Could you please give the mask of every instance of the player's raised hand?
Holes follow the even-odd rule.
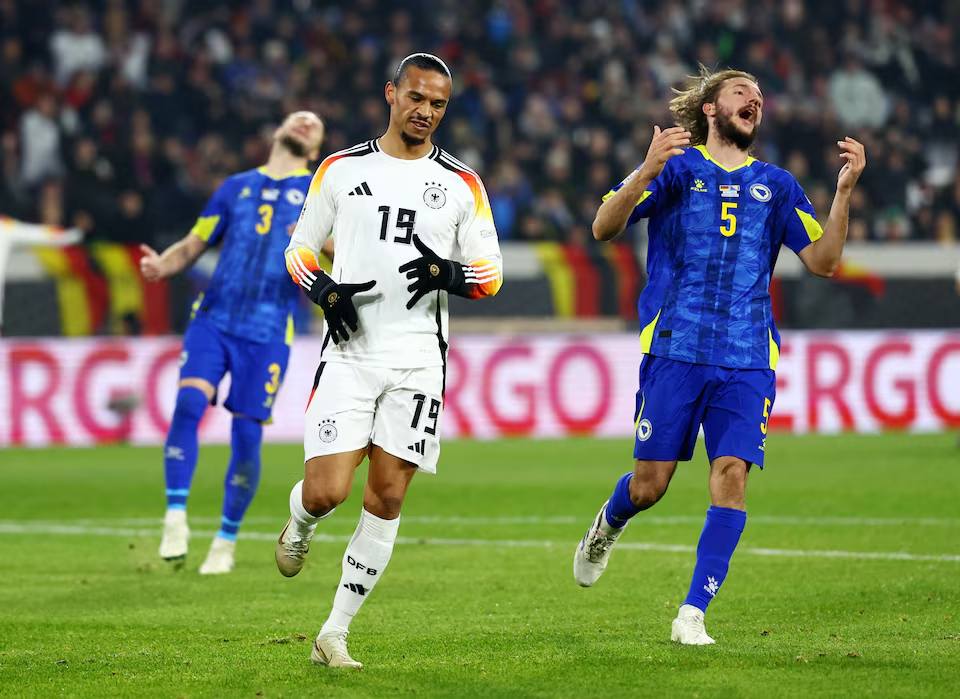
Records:
[[[836,142],[841,150],[840,157],[846,161],[839,173],[837,187],[838,192],[850,193],[853,189],[866,164],[865,148],[861,143],[850,137],[846,137],[843,141]]]
[[[307,293],[311,300],[322,308],[334,344],[339,344],[348,340],[350,336],[347,327],[352,334],[358,330],[358,316],[353,303],[353,295],[367,291],[377,284],[375,279],[361,284],[338,284],[324,273]],[[325,284],[321,284],[324,278],[329,281]]]
[[[645,159],[641,169],[646,177],[651,180],[658,176],[662,171],[667,161],[671,158],[683,154],[683,147],[690,144],[691,133],[681,127],[671,127],[664,130],[655,125],[652,140]]]
[[[411,309],[421,298],[432,291],[449,288],[453,279],[454,273],[453,262],[443,259],[422,242],[418,235],[413,235],[413,242],[422,256],[400,266],[398,271],[414,282],[407,287],[412,294],[406,305],[407,310]]]
[[[149,246],[145,244],[141,244],[140,249],[143,255],[140,259],[140,271],[145,280],[152,282],[157,281],[164,278],[160,255]]]

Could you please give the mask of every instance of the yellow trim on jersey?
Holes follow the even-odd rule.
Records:
[[[199,217],[189,234],[195,235],[203,241],[208,242],[220,220],[220,215],[215,216]]]
[[[821,226],[814,216],[795,207],[795,210],[800,219],[811,242],[815,242],[821,238],[823,234],[823,230]]]
[[[757,160],[750,156],[741,164],[732,168],[727,168],[715,160],[708,151],[705,145],[698,145],[693,147],[700,152],[706,160],[712,162],[726,172],[732,172],[750,165]]]
[[[776,370],[779,361],[780,353],[779,349],[772,335],[772,330],[768,329],[769,339],[769,354],[770,370]]]
[[[287,319],[287,323],[285,337],[285,343],[287,346],[291,346],[293,342],[295,332],[294,329],[294,322],[293,315],[289,314]]]
[[[637,202],[635,206],[638,206],[644,202],[648,197],[652,195],[652,191],[646,189]],[[612,190],[605,194],[602,198],[602,202],[605,202],[617,192]]]
[[[272,175],[267,170],[265,166],[257,167],[257,172],[266,176],[276,181],[286,179],[291,177],[306,176],[312,175],[311,171],[306,168],[301,168],[279,176]]]
[[[646,354],[650,351],[654,334],[655,328],[662,310],[661,308],[658,312],[652,322],[643,328],[640,334],[641,351]]]
[[[190,321],[194,320],[203,300],[205,292],[200,292],[198,296],[194,302],[191,306]]]
[[[635,433],[639,428],[642,417],[643,412],[645,405],[645,395],[641,393],[641,405],[637,417],[635,421]]]

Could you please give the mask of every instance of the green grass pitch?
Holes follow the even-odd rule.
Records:
[[[310,644],[326,616],[340,575],[340,556],[359,515],[362,466],[353,496],[321,527],[304,571],[294,579],[280,577],[273,561],[273,541],[287,518],[287,491],[302,474],[300,446],[266,446],[262,483],[238,542],[237,569],[230,575],[204,579],[196,573],[218,521],[226,448],[203,447],[189,510],[194,536],[186,566],[177,571],[156,557],[164,500],[159,448],[0,450],[0,697],[621,697],[960,697],[960,455],[954,434],[814,437],[772,436],[768,441],[768,471],[751,473],[747,527],[725,584],[706,616],[715,647],[681,647],[669,641],[670,623],[685,595],[707,500],[705,455],[681,467],[663,502],[631,522],[603,578],[590,590],[577,587],[571,573],[573,549],[620,474],[631,466],[630,440],[446,442],[438,476],[418,476],[412,484],[391,565],[353,624],[349,649],[366,666],[361,673],[312,666]]]

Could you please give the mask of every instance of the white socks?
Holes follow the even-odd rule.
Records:
[[[331,614],[321,629],[321,633],[333,630],[346,630],[362,604],[381,576],[390,559],[398,531],[400,518],[389,520],[379,518],[363,509],[357,528],[346,549],[342,564],[343,573],[335,597]]]
[[[303,479],[295,484],[291,491],[289,501],[290,511],[294,522],[303,533],[312,532],[315,528],[318,521],[330,516],[334,512],[336,508],[332,509],[328,512],[320,517],[316,517],[305,510],[302,499]]]

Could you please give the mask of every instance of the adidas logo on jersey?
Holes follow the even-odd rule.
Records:
[[[421,455],[425,454],[425,439],[421,439],[420,441],[412,445],[408,446],[408,450],[414,451],[416,453]]]
[[[352,191],[348,193],[348,196],[352,196],[356,195],[360,196],[367,195],[372,195],[372,192],[369,187],[367,183],[364,181]]]
[[[348,589],[352,592],[359,594],[361,596],[365,596],[367,589],[363,585],[351,583],[346,583],[342,586]]]

